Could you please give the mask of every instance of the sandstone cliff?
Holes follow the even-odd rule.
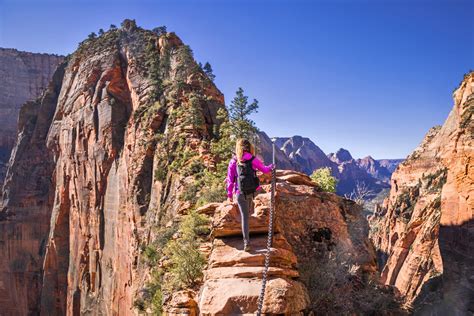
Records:
[[[18,115],[20,108],[26,101],[33,100],[38,97],[47,86],[50,81],[55,70],[64,57],[55,55],[23,52],[11,49],[0,48],[0,187],[2,186],[10,154],[16,138]]]
[[[474,202],[474,126],[472,116],[474,109],[474,73],[467,74],[457,90],[453,94],[454,106],[443,126],[432,128],[419,146],[398,168],[393,175],[390,195],[377,210],[377,214],[371,219],[371,236],[382,260],[382,280],[387,284],[396,286],[405,297],[407,303],[420,313],[454,314],[462,315],[474,312],[474,242],[473,218]]]
[[[131,314],[134,296],[145,275],[139,257],[141,247],[154,237],[152,227],[170,219],[189,208],[190,204],[180,197],[186,185],[195,179],[190,166],[212,168],[209,146],[216,120],[216,111],[224,106],[224,97],[193,60],[191,50],[173,33],[159,34],[141,29],[128,19],[120,29],[113,29],[98,38],[86,40],[56,73],[46,93],[38,101],[27,103],[21,110],[19,121],[20,132],[7,175],[0,218],[0,260],[0,304],[5,314],[97,314],[103,312],[109,315]]]

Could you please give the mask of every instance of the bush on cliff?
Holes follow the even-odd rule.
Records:
[[[180,237],[169,242],[166,246],[164,253],[169,259],[169,277],[166,283],[166,288],[169,292],[194,286],[202,277],[202,272],[206,263],[206,260],[199,250],[199,244],[201,240],[201,236],[209,233],[208,220],[204,215],[199,214],[194,210],[184,217],[179,229]]]
[[[207,217],[193,210],[183,217],[181,222],[177,228],[174,224],[168,228],[164,228],[159,230],[157,239],[150,245],[144,248],[142,254],[145,261],[149,263],[153,262],[154,266],[151,275],[151,279],[147,284],[144,290],[146,294],[144,298],[136,299],[133,305],[139,310],[144,311],[149,307],[152,311],[154,315],[162,315],[164,299],[175,291],[192,287],[199,283],[203,276],[203,270],[207,261],[199,250],[199,245],[203,238],[209,234],[209,221]],[[177,232],[179,237],[172,239],[176,232]]]
[[[331,174],[331,168],[327,167],[323,168],[321,168],[316,170],[312,173],[311,178],[322,190],[326,192],[330,192],[334,193],[336,191],[337,179],[333,176]]]

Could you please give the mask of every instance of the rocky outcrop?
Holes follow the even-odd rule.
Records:
[[[224,107],[224,97],[193,60],[191,50],[173,33],[159,34],[139,28],[134,21],[126,20],[121,29],[112,29],[99,37],[84,41],[79,48],[55,74],[55,79],[41,99],[25,105],[21,110],[19,122],[20,130],[5,183],[3,207],[0,212],[0,252],[7,255],[0,257],[0,305],[6,314],[97,314],[120,315],[133,314],[133,297],[147,276],[147,267],[139,262],[140,247],[149,243],[156,232],[152,229],[189,208],[191,204],[180,197],[188,183],[195,181],[189,165],[212,168],[213,161],[209,151],[209,140],[213,140],[217,109]]]
[[[64,57],[55,55],[23,52],[12,49],[0,48],[0,187],[2,186],[7,167],[8,160],[16,138],[17,132],[17,124],[20,107],[27,101],[35,100],[47,86],[50,81],[55,70]]]
[[[263,309],[263,313],[290,315],[313,312],[330,313],[370,312],[371,308],[363,303],[370,296],[375,302],[381,297],[380,292],[367,295],[370,281],[374,287],[375,255],[366,237],[368,227],[361,213],[361,208],[349,200],[345,200],[333,194],[321,192],[306,175],[290,171],[277,171],[276,211],[275,234],[271,254],[269,277]],[[251,314],[257,311],[257,300],[260,293],[268,227],[269,201],[270,197],[269,184],[264,184],[262,192],[255,197],[255,211],[250,217],[251,245],[253,250],[244,253],[241,233],[239,212],[235,204],[227,203],[209,205],[197,210],[210,216],[212,224],[212,246],[203,283],[199,292],[191,299],[199,304],[195,309],[185,310],[187,314],[220,315]],[[386,302],[380,304],[389,309],[394,307]],[[268,183],[269,179],[267,175],[262,183]]]
[[[474,287],[472,281],[474,277],[473,211],[474,207],[474,126],[472,116],[474,109],[474,73],[467,74],[459,87],[454,93],[454,106],[443,126],[436,127],[430,130],[421,144],[398,168],[392,177],[392,185],[390,195],[377,210],[377,214],[371,220],[371,237],[379,251],[379,255],[383,262],[382,269],[382,279],[386,284],[395,285],[405,297],[407,304],[412,306],[417,312],[424,313],[453,314],[462,315],[474,312]]]

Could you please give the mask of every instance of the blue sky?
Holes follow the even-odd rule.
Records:
[[[193,50],[197,60],[211,63],[217,77],[215,82],[225,95],[228,104],[240,85],[250,97],[260,100],[260,112],[253,117],[259,127],[271,136],[288,136],[297,134],[309,137],[327,153],[342,147],[349,149],[355,158],[370,155],[376,158],[403,158],[415,148],[430,127],[443,123],[452,107],[452,92],[467,71],[474,68],[474,0],[411,0],[389,1],[385,0],[285,1],[234,1],[230,0],[158,1],[83,1],[44,1],[0,0],[0,47],[10,47],[28,51],[65,54],[73,52],[79,42],[91,32],[114,24],[119,25],[124,18],[134,18],[141,27],[149,28],[165,24],[169,31],[175,31]]]

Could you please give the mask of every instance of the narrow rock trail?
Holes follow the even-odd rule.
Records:
[[[351,202],[343,199],[334,194],[322,192],[306,175],[292,171],[277,170],[277,180],[274,237],[263,310],[263,314],[301,315],[310,311],[313,286],[308,280],[308,271],[302,276],[302,261],[314,271],[318,269],[318,259],[309,249],[319,249],[324,252],[335,244],[348,255],[349,261],[355,263],[363,269],[359,271],[375,271],[374,254],[366,242],[365,223],[359,213],[359,209]],[[198,211],[209,216],[212,226],[210,248],[207,252],[208,264],[204,274],[203,284],[196,293],[183,292],[173,297],[167,309],[169,315],[176,315],[184,313],[190,315],[236,315],[255,314],[257,310],[257,302],[261,288],[267,237],[270,194],[269,178],[262,179],[262,192],[255,196],[255,209],[249,220],[251,243],[252,250],[244,252],[239,211],[237,205],[228,202],[211,204],[201,207]]]
[[[224,204],[215,210],[213,226],[214,226],[214,237],[207,270],[205,272],[205,281],[202,288],[199,303],[201,315],[227,314],[225,315],[255,313],[262,284],[262,275],[267,238],[268,207],[262,201],[270,198],[266,194],[257,195],[255,213],[250,216],[251,245],[252,250],[248,252],[243,251],[242,234],[240,228],[240,216],[237,206],[230,204]],[[296,268],[297,258],[287,240],[277,228],[271,252],[271,257],[265,301],[263,309],[264,313],[281,314],[293,314],[305,309],[309,299],[304,285],[298,281],[299,273]]]

